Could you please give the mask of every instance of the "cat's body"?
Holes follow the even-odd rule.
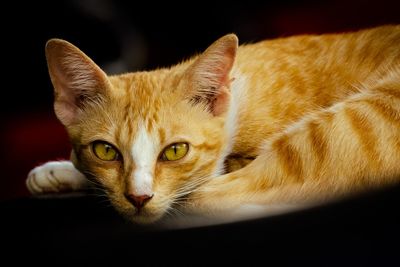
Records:
[[[55,40],[49,42],[46,50],[50,73],[56,94],[55,109],[58,117],[68,130],[73,146],[72,161],[77,169],[104,188],[116,209],[133,221],[148,222],[158,219],[174,207],[187,212],[206,213],[234,212],[244,206],[256,204],[261,206],[318,203],[322,200],[400,181],[400,26],[386,26],[347,34],[309,35],[278,39],[238,47],[235,35],[227,35],[216,42],[201,55],[171,68],[108,77],[80,51],[65,41]],[[27,180],[28,188],[35,193],[58,190],[54,170],[63,168],[62,164],[50,163],[33,170]],[[76,175],[59,175],[69,190],[68,179],[74,179],[74,190],[88,185],[85,179],[78,171]],[[101,161],[95,151],[95,145],[106,156]],[[77,172],[69,162],[64,169]]]

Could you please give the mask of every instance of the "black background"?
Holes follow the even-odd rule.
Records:
[[[2,176],[0,180],[0,237],[3,245],[0,250],[1,260],[9,258],[16,264],[22,261],[54,266],[67,265],[135,265],[142,264],[151,265],[234,265],[253,266],[260,261],[262,266],[298,265],[345,266],[399,266],[400,222],[398,218],[400,192],[398,187],[333,205],[287,215],[228,225],[183,230],[167,231],[127,224],[109,208],[90,198],[56,199],[30,199],[24,185],[25,176],[31,168],[45,161],[68,157],[70,146],[64,130],[53,115],[52,104],[53,95],[44,55],[44,45],[48,39],[56,37],[66,39],[79,47],[108,72],[144,70],[171,65],[205,48],[222,35],[233,32],[238,35],[241,43],[302,33],[319,33],[351,30],[390,23],[400,23],[399,1],[384,0],[378,1],[310,1],[247,1],[222,3],[198,1],[175,3],[168,1],[114,1],[75,0],[71,1],[9,1],[1,4],[1,60],[2,66],[0,107],[2,126],[0,135]],[[116,69],[114,63],[122,61],[124,65]],[[130,60],[123,60],[128,55]]]

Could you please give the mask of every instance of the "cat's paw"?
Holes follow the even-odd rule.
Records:
[[[78,191],[83,189],[87,187],[87,181],[84,175],[77,170],[70,161],[55,161],[53,162],[49,162],[37,167],[30,171],[27,178],[26,183],[27,188],[32,194],[36,195],[40,194],[53,193],[73,191]]]

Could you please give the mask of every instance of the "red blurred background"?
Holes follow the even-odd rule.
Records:
[[[264,39],[303,33],[318,33],[344,31],[390,23],[400,23],[400,2],[390,0],[358,1],[293,1],[285,0],[256,3],[244,1],[240,4],[221,4],[201,2],[192,2],[183,10],[183,4],[144,2],[139,5],[133,1],[117,1],[74,0],[70,1],[46,1],[23,4],[17,2],[3,4],[2,11],[11,17],[1,16],[2,34],[2,61],[3,65],[1,118],[2,126],[0,139],[2,150],[0,158],[2,175],[0,182],[0,200],[12,199],[29,195],[25,187],[25,178],[30,169],[49,160],[66,159],[69,155],[70,145],[66,134],[62,126],[55,117],[52,107],[53,92],[47,71],[44,53],[44,45],[47,40],[54,37],[63,38],[77,45],[110,74],[139,70],[171,65],[191,55],[204,49],[217,38],[227,33],[233,32],[237,34],[241,42],[251,42]]]

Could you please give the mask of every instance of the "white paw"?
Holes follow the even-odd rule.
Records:
[[[26,185],[28,189],[31,193],[35,195],[39,194],[52,193],[71,191],[76,191],[84,189],[87,185],[87,181],[84,175],[77,170],[70,161],[55,161],[46,163],[31,170],[26,181]]]

